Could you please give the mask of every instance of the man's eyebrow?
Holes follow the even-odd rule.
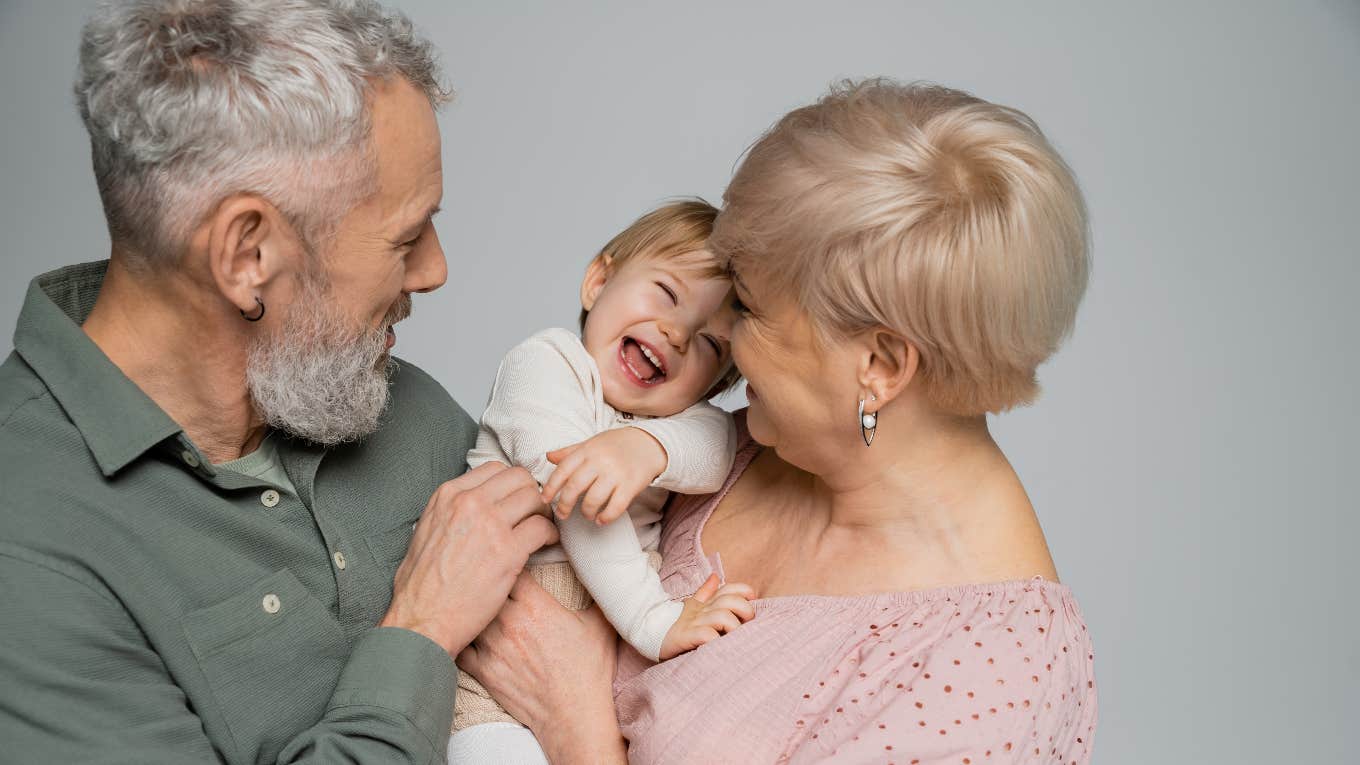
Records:
[[[442,209],[441,204],[435,204],[430,207],[422,218],[416,223],[404,229],[397,235],[396,240],[398,243],[407,241],[417,236],[435,215],[439,213]]]

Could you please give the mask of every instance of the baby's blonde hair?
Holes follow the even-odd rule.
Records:
[[[882,326],[903,334],[921,353],[920,380],[930,400],[944,411],[967,415],[1001,411],[1034,401],[1039,390],[1035,372],[1070,332],[1089,274],[1087,211],[1072,173],[1029,116],[941,86],[874,79],[837,85],[820,101],[787,114],[751,147],[728,188],[709,245],[716,256],[746,278],[794,297],[824,340]]]
[[[611,270],[616,270],[630,260],[637,258],[664,260],[709,249],[707,243],[719,210],[700,197],[674,199],[643,215],[609,241],[595,257],[605,262]],[[740,372],[731,363],[705,398],[710,398],[728,390],[741,380]],[[700,275],[712,278],[728,278],[727,268],[715,260],[698,268]],[[584,329],[588,310],[582,309],[579,318],[580,327]]]

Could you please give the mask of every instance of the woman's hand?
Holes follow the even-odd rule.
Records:
[[[612,691],[618,637],[596,606],[578,613],[565,609],[527,573],[520,575],[500,613],[457,658],[458,666],[482,683],[507,712],[530,728],[552,763],[625,763],[626,746],[617,724]]]

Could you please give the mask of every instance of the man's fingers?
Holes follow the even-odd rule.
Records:
[[[478,487],[491,477],[507,470],[509,466],[493,460],[482,464],[465,472],[461,475],[446,482],[453,488],[464,491]]]
[[[484,497],[492,502],[498,503],[525,487],[530,487],[537,491],[538,485],[530,473],[522,467],[513,467],[501,471],[486,479],[476,490],[482,493]]]
[[[531,606],[548,602],[561,607],[558,603],[528,571],[523,571],[512,586],[509,596],[509,600],[527,604]]]
[[[556,526],[549,518],[536,514],[526,518],[515,526],[512,533],[519,549],[525,558],[545,545],[552,544],[558,540],[558,532]]]
[[[511,526],[517,525],[527,518],[533,515],[544,515],[545,506],[535,484],[528,486],[522,486],[514,492],[500,500],[496,506],[496,511],[504,522]]]
[[[700,587],[693,595],[692,598],[701,603],[706,603],[714,597],[719,587],[719,576],[715,573],[710,575]]]

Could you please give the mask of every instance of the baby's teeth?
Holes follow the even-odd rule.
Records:
[[[642,347],[642,350],[645,356],[659,369],[661,368],[661,364],[658,358],[646,347]]]

